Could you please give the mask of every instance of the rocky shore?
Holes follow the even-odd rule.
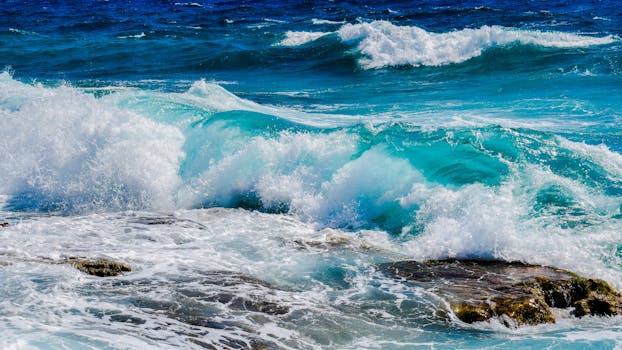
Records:
[[[525,264],[520,262],[461,260],[448,259],[421,262],[413,261],[403,261],[379,265],[380,270],[389,275],[402,280],[406,283],[433,291],[446,300],[455,316],[463,322],[470,323],[496,319],[508,327],[543,324],[556,322],[552,308],[569,309],[569,313],[578,318],[586,315],[607,316],[622,314],[622,295],[603,280],[582,277],[567,270],[544,266]]]

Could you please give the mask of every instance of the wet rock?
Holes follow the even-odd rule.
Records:
[[[610,316],[622,314],[622,295],[602,280],[581,277],[569,271],[545,266],[525,264],[518,262],[465,260],[438,260],[425,262],[405,261],[379,265],[380,270],[395,277],[403,278],[408,282],[434,291],[448,301],[450,307],[456,316],[464,322],[470,323],[489,320],[495,318],[508,327],[554,323],[555,318],[551,308],[573,308],[571,313],[578,318],[587,315]]]
[[[261,300],[253,300],[245,298],[238,297],[233,299],[230,305],[232,309],[244,310],[248,311],[257,312],[273,315],[281,315],[289,313],[289,307],[277,304],[272,302]]]
[[[88,274],[101,277],[105,277],[116,276],[122,273],[131,271],[131,267],[127,264],[124,263],[100,259],[98,260],[81,260],[74,258],[69,258],[68,261],[70,263],[76,268],[81,271]]]
[[[235,310],[257,312],[273,315],[283,315],[289,313],[289,307],[265,300],[261,300],[258,296],[246,297],[238,296],[232,293],[220,292],[205,292],[189,290],[181,290],[180,293],[187,297],[204,302],[226,304],[230,309]]]
[[[129,224],[135,224],[149,226],[170,226],[177,225],[183,227],[200,229],[202,230],[206,228],[203,224],[197,222],[192,220],[181,218],[176,217],[171,215],[166,215],[164,216],[141,216],[133,218],[128,221]],[[131,227],[130,230],[131,233]]]
[[[114,322],[118,322],[131,323],[135,325],[139,325],[147,323],[146,322],[146,321],[138,317],[122,314],[118,314],[110,316],[110,321]]]
[[[7,222],[1,222],[0,225],[0,227],[7,227],[11,225]]]

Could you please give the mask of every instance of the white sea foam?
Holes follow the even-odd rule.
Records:
[[[133,35],[119,36],[117,36],[117,38],[122,39],[139,39],[144,37],[147,35],[143,32],[141,32],[141,33]]]
[[[336,32],[344,42],[357,44],[359,52],[365,56],[360,62],[366,68],[375,68],[406,65],[417,66],[437,66],[463,62],[474,57],[480,56],[484,50],[494,47],[518,43],[525,45],[535,45],[544,47],[567,48],[586,47],[611,43],[619,39],[611,35],[596,37],[572,33],[525,30],[495,26],[485,26],[475,29],[470,28],[442,33],[431,32],[417,26],[398,26],[386,21],[374,21],[369,23],[349,24],[344,25]],[[295,46],[302,45],[329,34],[324,32],[286,32],[286,38],[280,44],[284,46]]]
[[[315,25],[334,24],[344,24],[347,22],[345,21],[334,21],[330,20],[320,19],[313,18],[311,21],[313,22],[311,23]]]
[[[478,184],[469,185],[457,190],[440,186],[434,187],[415,184],[408,195],[402,198],[401,203],[404,208],[419,207],[416,217],[417,222],[424,226],[422,234],[404,245],[404,250],[418,259],[459,258],[475,258],[515,260],[567,268],[588,275],[595,275],[608,280],[618,286],[622,286],[622,276],[619,271],[612,271],[604,261],[611,259],[619,261],[606,247],[616,246],[616,231],[620,229],[620,221],[609,221],[609,216],[598,213],[616,213],[620,198],[610,197],[577,181],[554,174],[550,169],[533,165],[514,166],[515,172],[505,183],[493,188]],[[560,186],[567,191],[581,211],[587,213],[581,218],[558,213],[538,215],[533,212],[539,191],[552,185]],[[565,220],[579,224],[567,226]]]
[[[183,155],[181,149],[184,139],[177,129],[156,123],[135,113],[119,109],[71,87],[48,88],[23,84],[12,79],[7,72],[0,75],[0,118],[2,125],[0,132],[0,192],[23,197],[19,205],[38,207],[47,203],[53,206],[57,204],[62,206],[113,209],[139,207],[170,209],[174,207],[174,194],[179,182],[177,171]]]
[[[176,6],[180,6],[197,7],[205,7],[201,4],[196,2],[187,2],[179,3],[181,2],[177,2],[173,4]]]
[[[30,31],[23,30],[14,28],[9,28],[8,30],[9,32],[18,34],[26,36],[34,36],[38,35],[38,33]]]
[[[528,30],[522,30],[497,26],[486,26],[476,29],[466,29],[444,33],[433,33],[418,27],[398,26],[386,21],[376,21],[371,23],[355,24],[348,24],[342,27],[338,32],[341,39],[347,42],[358,42],[358,50],[367,57],[360,62],[367,68],[376,68],[386,66],[411,65],[416,66],[436,66],[454,63],[459,63],[480,55],[483,50],[497,46],[502,46],[514,43],[529,44],[547,47],[568,48],[585,47],[610,43],[615,40],[613,36],[593,37],[569,33]]]
[[[610,178],[615,180],[622,178],[622,155],[609,149],[605,144],[597,145],[589,145],[585,143],[573,142],[561,137],[558,138],[561,146],[574,152],[575,153],[593,161],[603,167],[607,171]]]
[[[320,230],[289,215],[271,215],[236,209],[213,208],[206,210],[181,210],[166,216],[143,212],[133,212],[67,217],[42,216],[22,219],[1,230],[6,242],[0,251],[0,277],[1,347],[29,348],[58,343],[73,348],[100,348],[112,346],[134,348],[170,347],[201,348],[192,339],[216,346],[225,337],[242,340],[257,339],[276,343],[280,348],[321,349],[328,341],[335,347],[347,349],[369,347],[425,345],[430,339],[425,327],[447,324],[435,316],[443,306],[438,297],[429,292],[380,275],[375,270],[375,262],[427,257],[426,248],[436,249],[435,245],[415,247],[425,243],[443,243],[457,241],[452,235],[440,236],[431,241],[394,239],[379,231],[342,231],[331,229]],[[605,231],[585,237],[553,235],[556,239],[533,233],[501,229],[496,238],[498,246],[507,249],[509,242],[529,260],[558,266],[557,256],[566,251],[568,261],[583,247],[584,253],[574,257],[576,270],[620,285],[622,273],[616,263],[612,269],[598,259],[599,251],[618,240],[616,231]],[[620,339],[621,319],[603,318],[562,319],[557,325],[509,330],[493,324],[472,326],[496,331],[491,336],[528,335],[529,345],[554,342],[573,345],[579,340]],[[439,220],[457,209],[474,220],[464,230],[473,229],[477,218],[498,203],[502,208],[489,213],[490,220],[502,210],[513,208],[509,202],[497,201],[499,194],[476,185],[459,195],[444,195],[429,200],[447,204],[447,211],[438,207]],[[102,279],[85,275],[68,265],[45,262],[72,255],[105,256],[129,263],[134,269],[131,273],[112,279]],[[220,302],[209,293],[270,301],[289,308],[290,312],[282,316],[237,309],[234,303]],[[481,238],[474,236],[480,247],[496,245],[494,238],[485,233]],[[227,273],[249,275],[240,284],[226,282]],[[444,344],[452,348],[464,343],[464,338],[450,337]],[[114,316],[136,317],[142,323],[115,321]],[[222,283],[205,283],[213,272]],[[494,338],[490,344],[479,345],[494,348],[499,342]],[[253,278],[259,278],[267,283],[255,284]],[[516,235],[504,240],[503,233]],[[225,329],[209,326],[227,324]],[[484,208],[468,209],[479,204]]]
[[[332,33],[328,32],[315,32],[293,31],[289,31],[285,33],[286,38],[279,42],[279,45],[284,46],[299,46],[318,39]]]

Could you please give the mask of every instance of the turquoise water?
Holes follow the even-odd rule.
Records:
[[[0,4],[0,156],[0,221],[11,225],[0,230],[5,247],[0,248],[0,323],[0,348],[90,348],[252,347],[253,341],[277,348],[618,348],[622,339],[619,318],[562,318],[558,324],[509,330],[494,324],[465,325],[450,315],[444,302],[428,291],[411,288],[381,276],[373,266],[378,262],[456,257],[515,260],[561,267],[603,279],[622,289],[622,103],[622,2],[471,2],[285,3],[96,1],[80,3],[11,1]],[[110,282],[92,279],[63,266],[40,263],[73,255],[114,257],[137,267],[137,271]],[[205,285],[250,298],[266,298],[290,308],[286,315],[265,315],[202,295]],[[261,279],[266,285],[244,280],[222,286],[205,276],[216,271]]]

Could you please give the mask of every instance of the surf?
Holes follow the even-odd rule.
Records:
[[[460,63],[481,55],[486,50],[497,47],[507,47],[513,45],[531,45],[542,47],[561,49],[586,48],[592,46],[610,44],[620,39],[612,35],[608,35],[600,37],[552,31],[529,30],[496,26],[485,26],[439,33],[428,31],[421,27],[396,25],[388,21],[374,21],[366,23],[346,24],[334,32],[304,32],[288,31],[279,46],[297,46],[304,45],[329,35],[335,35],[343,42],[355,45],[357,50],[363,57],[358,60],[364,69],[375,69],[385,67],[412,66],[440,66]]]

